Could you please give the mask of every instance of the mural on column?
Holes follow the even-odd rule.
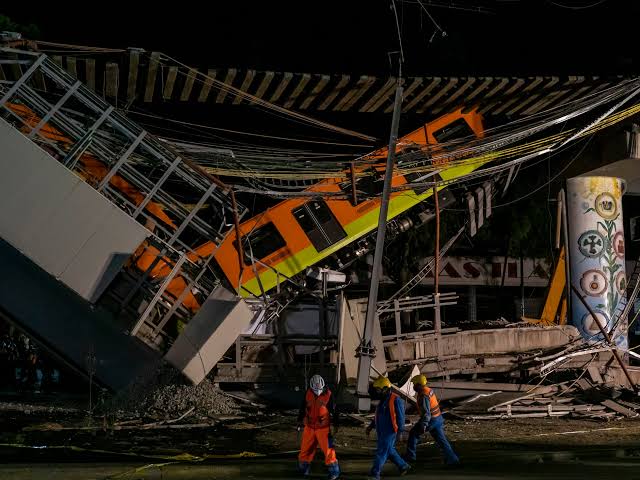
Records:
[[[595,320],[579,299],[572,292],[572,324],[577,327],[585,339],[596,341],[603,340],[596,320],[610,333],[617,345],[623,348],[627,347],[627,325],[614,325],[626,302],[626,283],[622,205],[623,179],[609,177],[575,177],[567,181],[568,212],[571,278],[573,285],[582,293],[584,298],[596,315]]]

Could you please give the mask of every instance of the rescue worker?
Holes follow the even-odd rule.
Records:
[[[340,471],[335,452],[331,427],[333,422],[334,434],[338,430],[338,415],[335,400],[330,390],[326,388],[324,379],[319,375],[314,375],[311,379],[299,412],[298,421],[298,432],[303,428],[303,432],[298,462],[299,472],[305,476],[310,475],[310,468],[318,446],[323,451],[328,472],[328,480],[334,480],[340,477]]]
[[[459,464],[459,459],[454,451],[445,435],[444,428],[444,421],[436,395],[427,385],[427,379],[425,375],[416,375],[411,380],[416,395],[417,407],[420,418],[410,431],[405,456],[405,460],[411,462],[416,460],[416,449],[421,436],[428,431],[431,435],[440,449],[444,456],[445,463],[451,466]]]
[[[405,422],[404,407],[404,402],[399,396],[391,391],[391,383],[388,378],[381,376],[373,382],[371,394],[372,398],[379,400],[375,416],[371,423],[366,430],[367,437],[373,428],[376,428],[377,446],[375,458],[368,478],[378,480],[385,462],[389,459],[395,464],[401,475],[407,474],[411,467],[399,454],[395,448],[395,444],[399,436],[403,431]]]

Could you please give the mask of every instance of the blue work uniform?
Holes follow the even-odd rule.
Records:
[[[370,476],[376,478],[380,478],[380,473],[388,458],[395,464],[401,473],[404,472],[410,468],[406,461],[400,456],[395,447],[397,437],[403,430],[405,422],[404,407],[404,402],[400,397],[390,392],[378,403],[375,416],[370,426],[375,427],[377,436],[377,447],[374,460],[373,465],[370,471]]]
[[[447,439],[444,430],[444,420],[441,413],[438,401],[433,391],[428,387],[424,386],[421,391],[417,391],[417,406],[420,418],[410,431],[406,451],[405,458],[410,461],[416,461],[416,449],[421,436],[428,431],[443,454],[446,465],[454,465],[459,463],[459,459]]]

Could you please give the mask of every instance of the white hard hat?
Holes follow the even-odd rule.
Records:
[[[325,387],[325,382],[323,378],[319,375],[315,375],[311,377],[309,385],[311,390],[317,395],[321,394]]]

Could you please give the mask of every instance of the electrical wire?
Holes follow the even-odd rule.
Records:
[[[572,10],[584,10],[599,6],[600,5],[606,2],[608,0],[599,0],[591,4],[587,5],[577,5],[579,6],[571,5],[566,5],[556,1],[549,0],[549,3],[558,7],[559,7]]]

